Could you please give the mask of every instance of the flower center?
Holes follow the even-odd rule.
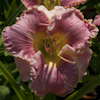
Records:
[[[41,34],[36,34],[34,40],[34,46],[36,51],[39,51],[40,50],[46,62],[49,63],[51,61],[52,62],[56,62],[54,63],[58,62],[59,58],[58,56],[57,56],[61,48],[60,45],[61,47],[60,41],[58,41],[59,39],[55,37],[57,36],[52,36],[48,35],[47,37],[47,34],[45,34],[39,33]]]
[[[52,35],[54,36],[48,35],[48,37],[46,33],[44,33],[42,34],[41,32],[40,34],[36,34],[34,40],[34,46],[36,51],[39,51],[40,50],[45,60],[45,62],[49,64],[49,62],[51,62],[58,63],[61,59],[69,63],[75,64],[74,63],[76,62],[70,61],[69,59],[65,59],[67,58],[62,56],[63,55],[59,55],[59,52],[66,43],[66,39],[60,34]]]
[[[60,48],[60,44],[58,40],[56,40],[58,39],[54,37],[49,35],[50,36],[45,36],[47,37],[43,38],[42,42],[43,44],[41,49],[40,47],[41,53],[42,51],[43,57],[44,57],[46,62],[49,63],[50,61],[53,62],[58,62],[59,58],[57,55],[59,52]]]
[[[43,40],[44,47],[46,52],[51,55],[56,54],[58,53],[59,47],[59,43],[57,39],[52,37],[53,36],[47,36],[49,37],[45,37]]]

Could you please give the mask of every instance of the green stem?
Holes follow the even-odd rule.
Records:
[[[26,96],[25,95],[22,90],[21,90],[19,85],[18,85],[13,77],[10,73],[5,67],[1,61],[0,62],[0,70],[3,74],[6,79],[10,84],[16,93],[19,98],[19,100],[27,100]]]
[[[91,81],[85,85],[85,86],[78,90],[73,93],[66,98],[65,100],[78,100],[86,94],[88,93],[95,88],[100,84],[100,76],[96,78]]]

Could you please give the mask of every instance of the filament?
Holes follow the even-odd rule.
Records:
[[[74,64],[76,63],[74,62],[69,60],[64,58],[64,57],[58,55],[61,59],[69,63]]]

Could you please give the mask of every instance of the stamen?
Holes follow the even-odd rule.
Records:
[[[50,42],[48,45],[48,50],[50,53],[50,55],[52,55],[52,51],[50,47]]]
[[[50,47],[48,48],[50,52],[50,55],[52,55],[52,51]]]
[[[55,42],[52,36],[50,36],[50,38],[52,41],[54,46],[55,46]]]
[[[59,48],[59,43],[57,39],[53,39],[53,37],[51,35],[50,38],[52,41],[54,46],[56,46],[56,50],[60,49]],[[56,44],[56,42],[57,42],[57,43]]]
[[[74,62],[69,60],[64,58],[64,57],[58,55],[61,59],[69,63],[74,64],[76,63]]]
[[[52,36],[49,35],[49,36],[46,37],[43,40],[45,50],[47,53],[50,53],[51,56],[54,53],[52,52],[52,46],[55,46],[53,48],[55,48],[56,47],[56,50],[58,50],[59,49],[59,43],[57,39],[54,39]],[[47,42],[47,43],[46,43]],[[48,42],[49,42],[49,43]],[[48,43],[48,44],[47,44]],[[53,44],[53,45],[52,45]]]
[[[46,52],[49,53],[51,54],[49,55],[52,55],[52,51],[50,47],[50,44],[48,44],[48,47],[46,46],[45,39],[43,39],[44,47]]]
[[[58,43],[54,43],[56,44],[56,48],[58,51],[59,47],[59,43],[57,39],[54,40]]]
[[[49,49],[47,48],[45,43],[44,42],[44,47],[47,53],[49,53]]]

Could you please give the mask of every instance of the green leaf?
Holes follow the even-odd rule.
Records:
[[[0,100],[9,100],[7,99],[10,95],[10,91],[8,87],[4,86],[0,86]]]
[[[42,99],[39,98],[41,97],[34,95],[34,99],[32,100],[56,100],[56,95],[51,93],[49,93]]]
[[[28,87],[27,93],[28,91],[28,100],[33,100],[33,94],[29,88]]]
[[[9,4],[8,0],[3,0],[5,7],[7,10],[9,8]]]
[[[88,93],[95,88],[100,84],[100,77],[98,77],[96,78],[85,85],[85,86],[78,90],[73,93],[66,98],[65,100],[78,100],[86,94]]]
[[[39,96],[34,95],[33,98],[33,100],[40,100]]]
[[[4,48],[3,42],[1,37],[0,40],[0,50],[3,50],[1,48],[5,49]]]
[[[85,4],[80,6],[79,9],[81,10],[92,7],[100,2],[100,0],[88,0]]]
[[[4,22],[5,21],[0,21],[0,25],[2,25]]]
[[[56,100],[56,96],[57,95],[50,93],[46,95],[43,100]]]
[[[27,100],[34,100],[33,97],[33,93],[29,88],[29,87],[22,83],[23,88],[22,86],[21,89],[22,87],[25,92],[26,90]]]
[[[11,100],[18,100],[20,99],[16,96],[18,95],[13,94],[11,97]]]
[[[10,6],[9,7],[9,8],[6,15],[5,14],[6,19],[7,17],[8,19],[11,14],[13,10],[15,3],[16,5],[16,0],[13,0]]]
[[[22,3],[12,14],[7,20],[3,26],[2,29],[6,26],[12,25],[15,21],[17,16],[19,16],[19,15],[22,11],[24,7]]]
[[[27,99],[24,93],[21,89],[20,87],[16,82],[14,78],[10,73],[5,67],[3,63],[0,61],[0,70],[6,79],[7,81],[8,79],[8,81],[11,85],[14,90],[19,98],[19,100],[27,100]]]
[[[83,76],[82,80],[83,82],[87,82],[91,81],[96,78],[98,77],[98,73],[97,75],[90,74],[92,75],[84,76]]]

